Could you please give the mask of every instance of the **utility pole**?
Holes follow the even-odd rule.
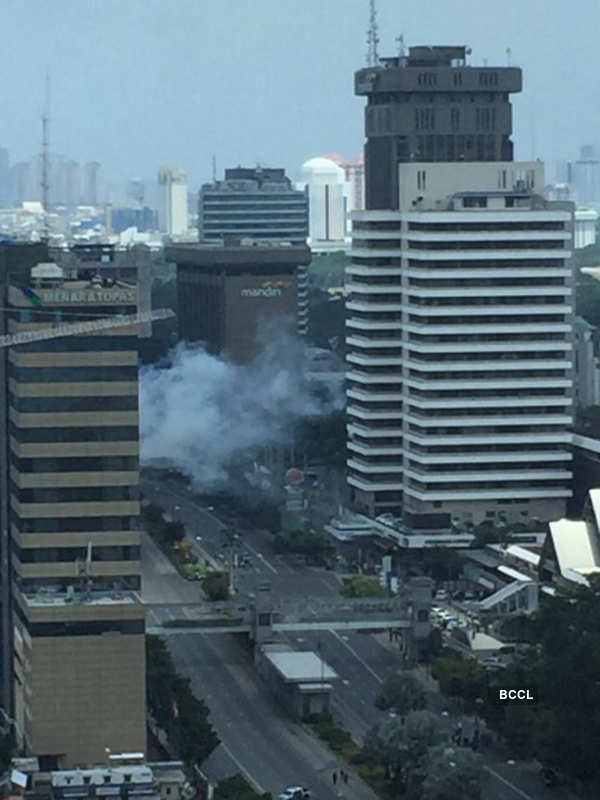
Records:
[[[48,244],[49,238],[49,137],[49,118],[50,96],[50,76],[48,71],[46,77],[44,108],[42,114],[42,174],[41,181],[43,216],[43,241]]]
[[[379,41],[375,0],[370,0],[369,26],[367,34],[367,53],[366,58],[367,62],[367,66],[377,66],[379,61],[378,47]]]

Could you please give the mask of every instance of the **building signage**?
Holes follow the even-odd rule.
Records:
[[[117,289],[91,288],[93,289],[70,290],[66,289],[38,290],[38,294],[43,303],[59,304],[62,303],[86,304],[109,303],[129,303],[133,304],[137,303],[137,291],[134,289]]]
[[[280,288],[267,287],[269,288],[243,288],[240,293],[242,297],[277,297],[281,296],[282,292]]]
[[[285,281],[280,280],[276,281],[264,281],[260,287],[250,288],[243,288],[239,291],[242,297],[280,297],[282,294],[282,288],[286,288],[291,285],[291,281]]]

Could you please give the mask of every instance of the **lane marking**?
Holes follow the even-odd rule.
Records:
[[[338,640],[348,651],[352,653],[359,662],[380,684],[384,683],[383,679],[379,676],[377,674],[361,657],[344,639],[334,630],[330,628],[329,632],[338,639]]]
[[[252,547],[248,542],[244,542],[244,545],[258,558],[275,574],[278,574],[278,570],[270,564],[268,560],[261,554]]]
[[[521,797],[524,800],[534,800],[534,798],[520,789],[505,778],[494,770],[488,766],[484,766],[484,769],[489,773],[495,777]]]
[[[225,751],[240,771],[253,786],[257,792],[261,795],[265,794],[265,789],[255,780],[232,752],[226,743],[221,740],[221,745]]]

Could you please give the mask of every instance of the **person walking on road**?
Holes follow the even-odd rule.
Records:
[[[334,786],[336,786],[337,782],[337,773],[335,770],[332,775],[332,781]]]
[[[348,774],[345,770],[343,773],[343,780],[345,785],[349,784],[348,783]]]

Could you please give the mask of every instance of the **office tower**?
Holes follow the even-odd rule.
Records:
[[[8,484],[9,467],[8,458],[8,445],[7,392],[3,390],[0,394],[0,597],[0,704],[11,716],[13,712],[13,640],[11,566],[12,550],[8,516],[10,507]],[[0,290],[3,308],[6,304],[6,288],[12,276],[29,275],[31,268],[41,261],[48,260],[48,250],[46,244],[20,244],[8,245],[0,242]],[[5,387],[7,383],[8,351],[0,347],[0,385]],[[0,334],[4,335],[7,331],[7,318],[5,313],[0,310]]]
[[[586,208],[578,208],[575,210],[574,223],[574,247],[578,249],[586,247],[591,245],[595,245],[597,236],[597,229],[599,214],[594,209]]]
[[[590,206],[600,212],[600,148],[592,145],[582,145],[580,153],[580,158],[576,161],[569,164],[569,182],[573,185],[577,204],[584,206]]]
[[[598,348],[598,329],[589,323],[582,317],[576,316],[574,322],[574,391],[573,395],[575,411],[600,404],[600,368]]]
[[[5,456],[10,468],[8,530],[12,555],[12,616],[14,687],[14,715],[28,753],[39,757],[47,769],[102,761],[106,749],[145,751],[144,610],[136,594],[140,587],[137,330],[118,328],[97,333],[57,338],[11,347],[8,353],[8,439]],[[99,269],[64,269],[52,263],[40,263],[29,272],[9,275],[6,288],[6,328],[9,333],[136,311],[138,305],[136,284],[101,277]]]
[[[161,230],[171,236],[184,234],[188,229],[188,214],[187,177],[185,172],[182,168],[164,167],[159,170],[158,178],[159,184],[164,187],[159,215]]]
[[[63,165],[64,175],[64,185],[65,189],[63,201],[67,206],[75,206],[80,204],[82,195],[82,188],[81,171],[78,163],[73,160],[66,160]]]
[[[249,363],[261,348],[261,335],[270,323],[277,321],[300,334],[306,333],[308,314],[307,286],[305,267],[310,261],[310,249],[305,245],[244,245],[231,246],[179,245],[166,247],[165,258],[177,264],[179,338],[185,341],[204,343],[208,350],[239,364]]]
[[[330,159],[317,157],[310,159],[303,163],[301,170],[301,183],[305,185],[308,196],[309,208],[309,235],[312,243],[323,241],[343,241],[346,235],[346,229],[347,209],[349,197],[349,188],[344,170]]]
[[[82,203],[85,205],[90,205],[94,206],[98,204],[98,193],[99,175],[101,166],[100,163],[93,161],[85,164],[83,172],[83,182]]]
[[[308,202],[305,192],[294,189],[290,180],[283,169],[269,168],[243,168],[225,169],[225,179],[204,185],[199,194],[198,216],[199,242],[215,243],[231,237],[241,237],[264,241],[287,241],[296,244],[305,244],[308,236]]]
[[[19,206],[25,201],[34,199],[32,172],[30,162],[18,162],[11,167],[9,173],[10,198],[13,205]]]
[[[10,174],[9,151],[5,147],[0,147],[0,206],[6,206],[10,205],[10,187],[9,182],[10,178]]]
[[[144,205],[145,189],[144,180],[137,178],[129,181],[127,193],[128,198],[134,201],[136,207],[140,208]]]
[[[406,162],[467,161],[509,161],[513,159],[513,147],[510,137],[512,130],[512,109],[509,99],[509,93],[521,91],[521,69],[511,67],[467,67],[466,61],[469,51],[464,47],[410,47],[408,56],[380,59],[380,65],[359,70],[355,76],[355,94],[367,97],[368,104],[365,110],[365,172],[367,209],[398,209],[398,165]]]
[[[348,388],[349,441],[348,479],[356,501],[372,514],[387,512],[402,516],[408,530],[447,529],[451,521],[462,524],[493,520],[555,519],[563,516],[570,475],[568,447],[572,400],[572,276],[570,263],[573,220],[572,204],[546,202],[540,195],[544,187],[543,164],[506,161],[435,163],[417,161],[392,165],[397,194],[388,208],[375,208],[354,214],[352,264],[347,268]],[[435,66],[430,72],[421,64],[414,77],[391,76],[398,85],[479,87],[484,79],[494,88],[520,85],[520,70],[504,70]],[[383,147],[381,163],[374,148],[367,173],[367,198],[381,199],[380,189],[389,185],[389,152]],[[371,84],[387,86],[386,66],[372,70]],[[414,122],[422,125],[422,109],[417,108]],[[505,124],[499,137],[507,148]],[[510,111],[496,117],[510,119]]]

